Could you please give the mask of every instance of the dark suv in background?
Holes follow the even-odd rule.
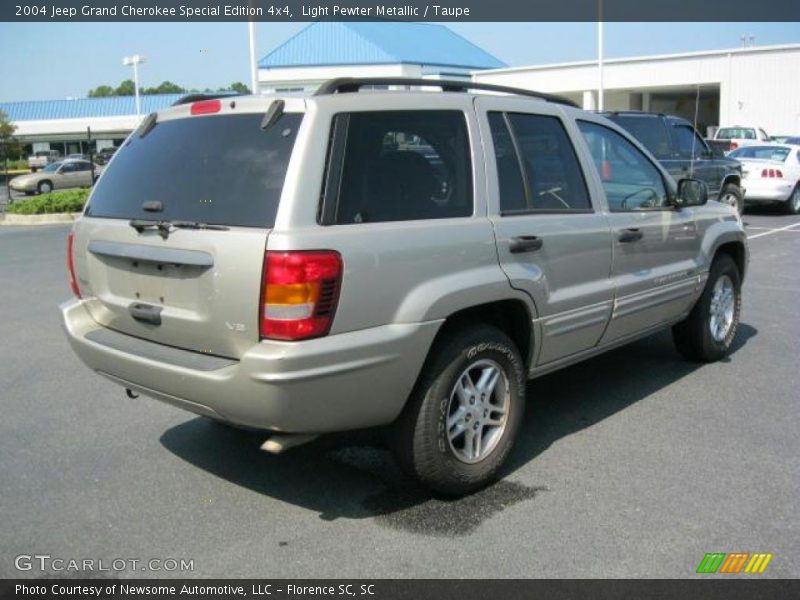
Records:
[[[744,202],[744,191],[741,186],[741,164],[736,160],[715,155],[705,141],[688,121],[678,117],[660,114],[634,111],[604,112],[603,115],[628,131],[642,143],[676,180],[688,177],[696,178],[707,184],[709,197],[737,208],[738,213],[742,213]]]

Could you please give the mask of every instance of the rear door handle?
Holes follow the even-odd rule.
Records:
[[[519,236],[511,238],[509,248],[510,253],[519,253],[530,252],[538,250],[543,246],[543,240],[534,235],[526,235],[524,236]]]
[[[643,234],[641,230],[637,228],[628,228],[621,231],[618,236],[618,241],[621,243],[628,243],[637,241],[643,239]]]

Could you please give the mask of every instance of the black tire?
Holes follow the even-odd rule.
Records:
[[[740,216],[744,210],[744,195],[740,186],[730,183],[723,186],[719,196],[719,201],[725,204],[733,205],[733,202],[728,201],[728,198],[732,198],[735,203],[735,207]]]
[[[703,292],[687,319],[675,325],[672,330],[675,346],[684,357],[690,360],[704,362],[713,362],[726,356],[729,352],[736,334],[739,322],[741,307],[741,276],[735,261],[725,253],[715,259],[711,267],[708,280]],[[724,277],[728,277],[733,287],[733,311],[731,325],[722,339],[716,339],[711,330],[711,306],[716,284]]]
[[[41,194],[48,193],[53,191],[53,187],[52,182],[46,180],[40,182],[37,186],[37,193]],[[45,189],[48,185],[50,189]]]
[[[518,350],[509,337],[496,328],[486,325],[477,325],[447,334],[432,349],[404,411],[394,425],[392,435],[395,454],[402,467],[424,485],[437,492],[448,495],[463,495],[476,490],[491,482],[510,452],[524,413],[525,379],[523,363]],[[469,463],[458,457],[457,438],[451,443],[448,434],[447,420],[451,413],[451,406],[464,406],[458,410],[476,411],[472,425],[478,427],[475,422],[488,416],[479,399],[474,406],[451,405],[451,396],[456,397],[455,386],[465,373],[470,377],[480,369],[488,366],[503,374],[489,400],[499,394],[506,403],[505,426],[490,430],[490,425],[480,425],[481,432],[488,431],[485,456]],[[469,412],[459,422],[470,423]],[[464,440],[470,426],[463,426]],[[497,414],[490,409],[489,414]]]
[[[786,202],[785,205],[785,211],[787,214],[794,215],[800,214],[800,183],[799,181],[794,189],[792,194]]]

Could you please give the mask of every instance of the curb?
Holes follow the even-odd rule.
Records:
[[[75,221],[82,213],[65,213],[43,214],[24,215],[18,214],[6,214],[0,215],[0,226],[26,226],[47,225],[71,223]]]

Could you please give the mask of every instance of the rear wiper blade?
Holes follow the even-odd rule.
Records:
[[[159,233],[165,240],[168,236],[172,225],[169,221],[158,220],[136,219],[131,219],[128,225],[135,229],[138,233],[142,233],[145,229],[152,228],[158,228]]]
[[[229,230],[229,227],[223,225],[211,224],[193,221],[171,221],[171,226],[175,228],[206,230],[214,230],[225,231]]]

